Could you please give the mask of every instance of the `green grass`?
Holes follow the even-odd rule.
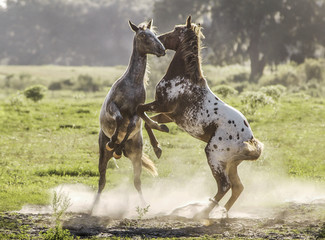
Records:
[[[83,183],[97,190],[98,176],[98,146],[97,142],[99,127],[98,120],[100,108],[106,92],[86,93],[66,90],[60,91],[48,91],[46,97],[38,103],[27,100],[12,89],[1,89],[0,94],[0,211],[19,210],[24,204],[49,204],[49,189],[64,183]],[[254,171],[267,171],[287,175],[291,177],[320,181],[325,181],[325,145],[324,141],[325,131],[325,98],[307,98],[301,94],[287,94],[274,104],[261,107],[249,114],[245,114],[249,121],[256,137],[265,144],[265,150],[260,160],[256,162],[249,163]],[[163,153],[161,159],[157,160],[151,147],[146,133],[144,130],[144,150],[157,165],[160,178],[183,180],[196,173],[211,175],[206,160],[204,151],[205,143],[191,137],[180,129],[174,124],[168,124],[170,130],[169,134],[154,131],[162,147]],[[40,67],[0,66],[0,75],[5,76],[12,74],[19,75],[23,73],[30,74],[32,79],[45,79],[43,84],[47,85],[54,81],[66,78],[75,78],[80,74],[89,74],[95,78],[108,79],[111,83],[124,72],[125,67],[103,68],[46,66]],[[107,183],[107,188],[118,185],[122,177],[129,176],[131,185],[132,167],[131,162],[123,158],[118,161],[120,169],[116,169],[113,163],[109,163]],[[228,79],[232,72],[245,74],[245,68],[240,66],[217,68],[210,66],[205,66],[205,71],[212,84],[220,83],[224,79]],[[240,96],[233,96],[224,100],[245,113],[246,109],[240,101]],[[152,177],[144,171],[142,177],[143,185],[152,183]],[[220,78],[215,77],[218,73],[222,73]]]

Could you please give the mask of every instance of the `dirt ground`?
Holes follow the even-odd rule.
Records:
[[[114,236],[123,238],[128,237],[136,239],[151,238],[195,238],[210,237],[224,239],[238,238],[247,239],[325,239],[325,200],[311,202],[308,204],[288,203],[272,208],[264,209],[264,216],[256,217],[236,217],[232,216],[219,218],[213,218],[196,220],[192,218],[187,218],[179,216],[164,215],[151,217],[147,216],[132,218],[114,219],[107,217],[91,216],[86,214],[68,213],[64,218],[62,222],[63,228],[68,229],[73,235],[78,236],[82,239],[87,238],[109,238]],[[32,236],[36,236],[53,226],[53,220],[50,214],[28,214],[7,212],[1,215],[0,234],[24,231]]]

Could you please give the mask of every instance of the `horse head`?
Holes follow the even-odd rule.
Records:
[[[166,33],[159,36],[158,38],[164,45],[166,49],[174,50],[175,51],[178,49],[182,42],[183,42],[189,38],[197,37],[198,38],[201,36],[203,36],[200,30],[201,26],[198,24],[191,23],[191,16],[188,16],[185,24],[183,25],[176,25],[172,31]]]
[[[143,55],[148,54],[153,54],[159,57],[165,55],[165,48],[163,44],[160,41],[152,30],[152,20],[151,20],[147,23],[142,23],[137,26],[135,25],[130,21],[129,20],[129,24],[132,30],[136,33],[135,38],[135,46],[138,52]]]

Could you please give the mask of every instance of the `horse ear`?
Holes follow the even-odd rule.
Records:
[[[187,28],[191,28],[191,15],[189,15],[186,21],[186,24]]]
[[[153,20],[151,19],[148,23],[147,28],[150,29],[151,29]]]
[[[129,24],[131,28],[134,32],[136,32],[140,29],[135,25],[134,25],[129,19]]]

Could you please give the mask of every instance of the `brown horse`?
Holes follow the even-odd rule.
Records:
[[[200,59],[200,39],[201,35],[200,26],[192,23],[189,15],[185,25],[179,25],[175,26],[174,30],[158,37],[164,45],[166,49],[170,49],[176,52],[165,75],[161,81],[157,84],[156,89],[155,101],[148,104],[139,105],[137,111],[139,116],[144,119],[149,128],[165,131],[166,126],[157,124],[161,123],[175,122],[178,126],[187,132],[192,136],[207,143],[205,150],[207,160],[218,186],[217,194],[211,200],[211,202],[198,217],[207,217],[210,212],[231,188],[232,194],[224,208],[228,211],[244,189],[237,172],[237,166],[244,160],[257,160],[261,154],[263,146],[253,135],[252,131],[245,117],[237,110],[220,100],[209,88],[205,79],[202,74]],[[151,119],[144,113],[146,111],[160,113]]]
[[[129,22],[131,28],[135,33],[133,44],[133,50],[129,65],[123,76],[115,82],[106,97],[101,109],[100,114],[99,152],[99,167],[100,177],[98,185],[98,193],[92,208],[94,208],[98,201],[106,182],[106,170],[108,161],[113,157],[120,158],[122,153],[132,161],[134,173],[134,184],[144,204],[144,200],[142,194],[140,177],[143,166],[150,171],[153,175],[157,175],[156,169],[153,162],[142,153],[143,144],[142,135],[141,121],[136,112],[137,106],[145,102],[146,93],[145,92],[144,79],[147,63],[147,54],[153,54],[159,57],[165,55],[165,48],[156,36],[151,29],[152,20],[147,23],[143,23],[137,26]],[[160,157],[161,151],[156,142],[154,149],[158,158]],[[150,136],[153,136],[152,130],[147,128]]]

